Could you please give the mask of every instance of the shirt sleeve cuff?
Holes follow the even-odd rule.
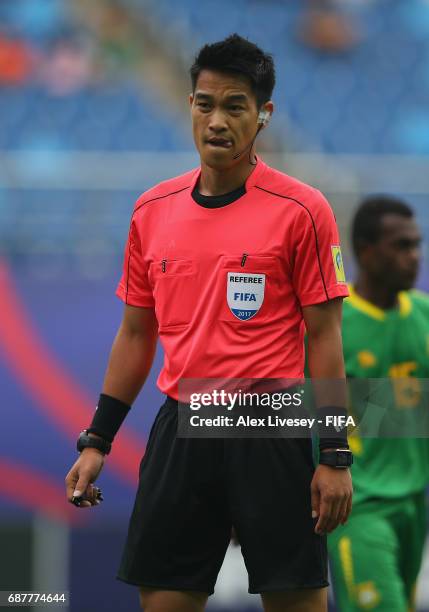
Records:
[[[149,307],[154,308],[155,305],[153,297],[151,295],[147,295],[147,296],[135,294],[131,292],[127,292],[125,288],[122,284],[119,284],[116,291],[116,296],[120,298],[125,304],[138,307]]]
[[[345,298],[349,296],[349,292],[346,284],[342,285],[334,285],[326,289],[326,291],[319,291],[311,292],[302,296],[299,296],[301,306],[303,307],[317,304],[329,301],[336,298],[341,297]]]

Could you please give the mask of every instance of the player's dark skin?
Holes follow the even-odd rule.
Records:
[[[358,254],[359,269],[355,286],[355,290],[360,296],[382,309],[389,309],[397,306],[399,291],[411,289],[414,285],[418,272],[421,253],[421,234],[414,218],[408,218],[402,215],[389,213],[384,215],[381,219],[380,237],[375,242],[362,246]]]
[[[242,186],[255,167],[248,161],[254,157],[254,146],[250,146],[258,130],[258,113],[262,109],[272,112],[274,107],[271,100],[259,108],[250,83],[240,76],[214,71],[202,70],[190,101],[194,140],[201,159],[201,176],[198,188],[203,195],[221,195]],[[124,317],[112,348],[102,391],[130,405],[134,402],[150,370],[154,358],[157,336],[157,322],[153,308],[140,308],[127,305],[124,310]],[[303,315],[307,329],[309,370],[313,379],[345,379],[341,337],[341,307],[342,299],[338,298],[324,303],[303,308]],[[349,469],[339,470],[320,464],[315,471],[311,485],[311,508],[313,517],[317,518],[315,530],[318,534],[329,533],[340,524],[346,522],[351,510],[352,487]],[[144,612],[203,612],[209,594],[140,588],[140,602]],[[265,612],[327,612],[327,588],[294,590],[276,593],[265,593],[261,596]],[[70,501],[76,488],[80,492],[88,491],[102,469],[103,457],[96,449],[85,449],[71,469],[66,479],[67,495]],[[345,405],[345,398],[338,398],[338,390],[332,391],[331,384],[322,399],[324,405]],[[83,507],[92,507],[95,503],[92,497]],[[243,152],[237,159],[233,156]]]

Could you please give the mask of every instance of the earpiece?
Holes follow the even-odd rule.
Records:
[[[265,110],[261,110],[258,115],[258,124],[262,125],[264,127],[268,124],[271,117],[271,113],[269,111]]]
[[[256,138],[261,130],[263,128],[267,125],[271,117],[271,113],[267,110],[263,109],[265,110],[260,110],[258,116],[257,121],[258,127],[254,136],[252,140],[245,149],[240,152],[233,155],[233,159],[237,159],[241,157],[244,153],[251,150]],[[249,154],[249,164],[254,165],[257,163],[252,161]]]

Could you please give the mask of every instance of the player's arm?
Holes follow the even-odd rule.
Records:
[[[109,410],[114,410],[117,401],[118,411],[122,410],[121,406],[130,406],[134,401],[142,387],[148,375],[152,365],[156,348],[158,326],[154,309],[125,305],[123,319],[113,343],[103,386],[103,394],[112,401],[108,406]],[[104,464],[104,453],[94,448],[85,448],[69,472],[66,477],[66,488],[68,501],[82,496],[86,499],[79,505],[86,507],[96,505],[98,501],[97,496],[98,490],[93,485]]]
[[[338,298],[329,301],[302,308],[307,331],[307,357],[308,367],[315,391],[316,403],[318,408],[329,406],[342,408],[346,406],[346,392],[341,330],[342,299]],[[352,493],[352,486],[350,473],[348,469],[339,469],[324,465],[319,465],[316,470],[312,481],[311,490],[312,512],[319,518],[315,529],[317,533],[331,532],[341,523],[345,523],[351,511]]]

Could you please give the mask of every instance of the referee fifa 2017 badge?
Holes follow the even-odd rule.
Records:
[[[345,271],[344,268],[342,254],[340,245],[332,245],[331,248],[332,255],[335,272],[337,283],[346,283]]]

